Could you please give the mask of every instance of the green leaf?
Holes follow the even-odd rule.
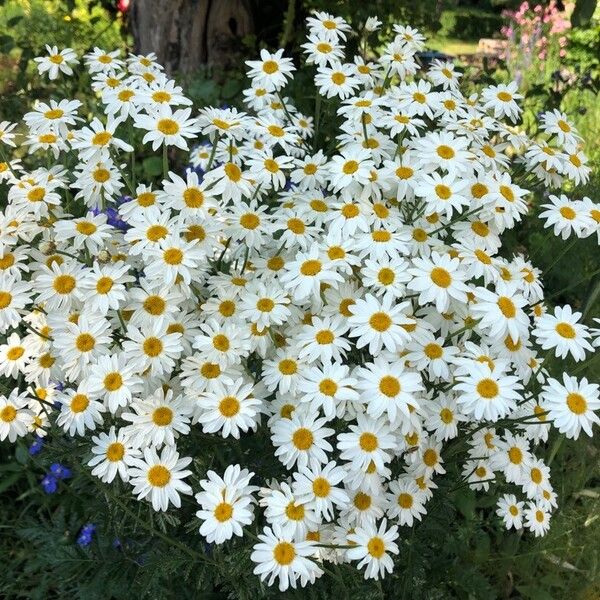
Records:
[[[17,461],[21,464],[26,464],[29,460],[29,455],[27,450],[24,444],[20,443],[16,446],[15,453],[15,457]]]
[[[162,161],[160,157],[156,156],[152,156],[144,159],[143,162],[143,168],[146,174],[151,177],[159,176],[162,172]]]
[[[11,36],[7,35],[2,35],[0,38],[0,52],[7,53],[15,47],[15,41]]]
[[[588,25],[594,14],[598,0],[576,0],[575,7],[571,16],[571,23],[573,27],[584,27]]]
[[[458,491],[455,495],[455,503],[458,509],[461,513],[466,519],[471,519],[474,514],[476,499],[475,495],[473,491],[467,488]]]
[[[9,475],[5,475],[0,482],[0,493],[2,493],[8,489],[17,481],[22,477],[23,471],[15,472]]]
[[[7,20],[6,23],[7,27],[13,27],[21,21],[24,17],[24,15],[17,15]]]

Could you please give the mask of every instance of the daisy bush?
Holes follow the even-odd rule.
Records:
[[[502,234],[531,215],[569,244],[600,233],[600,207],[575,192],[590,176],[578,134],[566,115],[557,111],[541,114],[539,135],[532,139],[521,131],[517,84],[490,86],[471,96],[461,93],[461,72],[450,62],[420,63],[424,37],[412,27],[395,25],[395,36],[376,59],[361,41],[362,54],[347,57],[344,44],[355,34],[343,19],[319,12],[309,19],[304,54],[315,88],[315,115],[302,114],[288,95],[296,65],[279,50],[249,62],[244,108],[196,108],[152,56],[123,56],[97,48],[82,57],[54,46],[36,60],[40,74],[57,82],[53,97],[35,102],[19,124],[0,122],[2,200],[0,219],[0,366],[5,392],[0,398],[0,439],[10,443],[32,434],[61,450],[71,470],[86,477],[117,510],[166,512],[197,536],[197,543],[173,542],[200,560],[214,556],[249,557],[246,572],[284,591],[351,568],[376,580],[401,567],[406,538],[418,532],[438,492],[466,488],[491,496],[492,519],[533,536],[545,535],[558,502],[545,456],[550,429],[567,438],[591,436],[600,402],[598,385],[579,376],[600,337],[573,308],[545,301],[542,274],[527,253],[511,255],[502,247]],[[89,76],[92,88],[84,103],[61,92],[69,76]],[[162,166],[163,175],[138,182],[140,146]],[[541,210],[531,204],[534,189],[545,198]],[[371,17],[362,36],[382,25]],[[55,481],[71,475],[58,465]]]

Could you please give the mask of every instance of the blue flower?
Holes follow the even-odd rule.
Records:
[[[77,538],[76,543],[81,547],[86,547],[91,544],[96,529],[96,525],[92,523],[88,523],[82,527]]]
[[[30,446],[29,449],[29,453],[32,457],[36,455],[43,449],[44,441],[42,437],[36,435],[35,437],[34,435],[34,440]]]
[[[46,494],[52,494],[56,492],[58,484],[58,480],[52,474],[48,473],[41,481],[42,488]]]
[[[70,478],[72,474],[71,470],[67,467],[58,463],[53,463],[50,468],[50,474],[59,480]]]

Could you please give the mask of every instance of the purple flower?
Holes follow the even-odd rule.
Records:
[[[31,456],[34,456],[38,454],[43,449],[44,441],[42,437],[36,435],[35,437],[34,435],[34,440],[30,446],[28,451]]]
[[[58,480],[52,474],[48,473],[41,481],[42,488],[46,494],[52,494],[56,492],[58,484]]]
[[[67,467],[59,463],[55,463],[51,465],[49,474],[59,480],[70,478],[72,474],[71,470]]]
[[[77,538],[76,543],[81,547],[86,547],[91,544],[96,529],[96,525],[92,523],[88,523],[82,527]]]

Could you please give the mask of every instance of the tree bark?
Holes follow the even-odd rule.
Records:
[[[176,72],[190,73],[204,66],[213,67],[215,72],[224,71],[241,57],[241,39],[254,31],[254,22],[251,8],[248,0],[133,0],[130,9],[130,20],[135,43],[135,52],[144,54],[155,52],[159,61],[171,75]]]

